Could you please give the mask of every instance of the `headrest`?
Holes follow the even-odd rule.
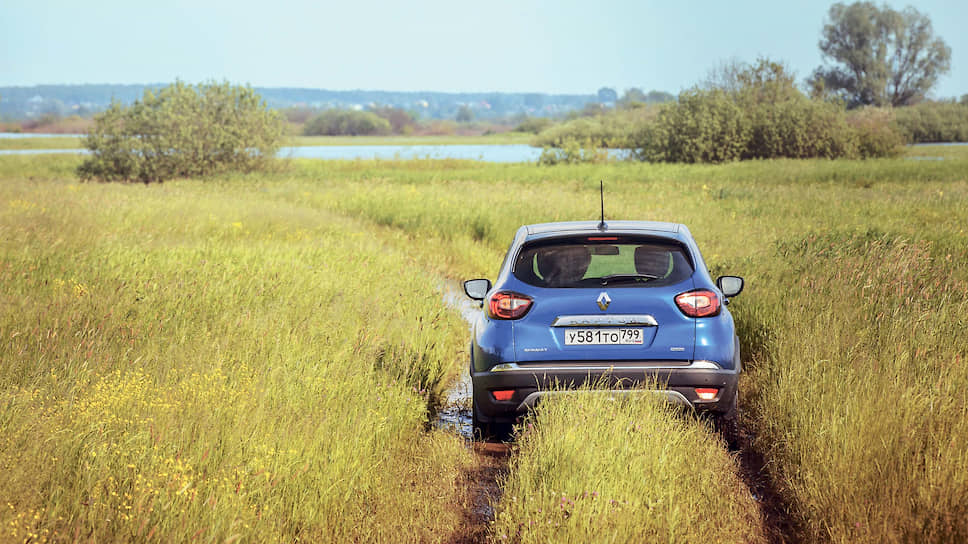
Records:
[[[544,279],[545,284],[549,286],[559,286],[577,283],[583,278],[591,261],[591,254],[587,247],[581,246],[570,246],[566,247],[550,247],[539,250],[536,256],[536,262],[538,271]]]
[[[642,274],[651,275],[660,278],[665,278],[670,273],[672,260],[670,252],[668,250],[653,246],[640,246],[635,249],[634,256],[634,262],[637,273]]]

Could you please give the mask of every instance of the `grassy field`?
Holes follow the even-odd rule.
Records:
[[[235,192],[223,183],[175,183],[151,187],[79,184],[64,173],[73,161],[49,157],[38,170],[34,161],[4,156],[0,203],[2,318],[0,322],[0,451],[3,541],[85,540],[244,541],[448,541],[460,521],[461,469],[471,458],[457,436],[425,430],[428,407],[453,377],[465,341],[461,319],[440,306],[434,277],[422,275],[410,256],[377,239],[352,221],[292,202],[309,197],[283,189],[267,199],[264,186]]]
[[[139,539],[150,533],[162,539],[446,541],[460,523],[460,472],[469,461],[466,450],[454,436],[424,430],[428,409],[464,364],[465,324],[439,304],[441,278],[493,277],[513,232],[523,222],[596,218],[598,179],[605,179],[607,216],[688,223],[714,272],[745,275],[749,288],[731,305],[744,345],[743,417],[801,531],[793,538],[814,542],[958,541],[968,539],[968,373],[965,365],[968,300],[968,148],[916,148],[904,158],[872,161],[763,161],[712,166],[616,164],[545,167],[454,161],[292,161],[281,173],[178,181],[156,187],[78,184],[72,173],[77,157],[0,157],[0,277],[4,310],[0,322],[0,449],[3,540],[22,541],[31,533],[50,538]],[[494,541],[759,540],[768,532],[723,440],[704,425],[645,402],[603,406],[578,398],[544,406],[524,430],[492,532]]]
[[[39,149],[77,149],[82,147],[82,138],[62,136],[54,136],[50,137],[7,138],[0,138],[0,150],[16,150]]]

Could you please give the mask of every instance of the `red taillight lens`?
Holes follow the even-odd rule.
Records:
[[[503,291],[492,294],[488,301],[488,308],[490,317],[497,319],[518,319],[524,316],[530,310],[532,303],[532,299],[528,296],[513,292],[507,291]]]
[[[692,317],[704,317],[717,315],[720,311],[720,302],[716,293],[710,290],[700,289],[679,294],[675,297],[675,301],[680,310],[686,315]]]
[[[496,390],[492,391],[492,395],[495,400],[504,402],[509,401],[513,398],[514,392],[513,388],[510,390]]]
[[[719,390],[716,388],[695,388],[698,399],[707,401],[714,400],[718,394]]]

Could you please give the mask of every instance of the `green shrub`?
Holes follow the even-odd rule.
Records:
[[[348,136],[371,135],[383,135],[391,133],[391,126],[390,122],[371,112],[347,110],[330,109],[326,110],[309,120],[305,126],[303,134],[307,136]]]
[[[645,138],[634,146],[640,149],[641,158],[649,161],[694,163],[701,162],[723,162],[741,159],[751,135],[750,117],[725,91],[692,89],[681,93],[677,103],[663,108],[652,126],[641,135]]]
[[[399,107],[385,106],[378,106],[376,107],[371,107],[370,111],[381,118],[386,120],[390,125],[393,134],[401,134],[408,135],[413,133],[417,126],[417,123],[415,115]]]
[[[912,106],[895,109],[897,123],[906,141],[910,143],[937,142],[968,142],[968,101],[962,103],[946,102],[925,102]]]
[[[842,105],[809,98],[796,87],[794,79],[781,64],[762,59],[756,65],[743,65],[723,83],[705,88],[696,87],[680,94],[678,101],[655,108],[646,107],[612,112],[602,116],[581,118],[544,130],[533,144],[548,147],[540,160],[544,164],[597,161],[600,154],[593,152],[598,148],[623,148],[632,150],[637,159],[654,162],[719,163],[737,160],[782,158],[862,158],[892,156],[899,152],[902,139],[891,115],[881,110],[866,110],[848,115]]]
[[[608,162],[609,159],[608,150],[601,147],[596,146],[590,141],[566,140],[561,147],[545,147],[542,152],[538,160],[538,164],[547,166],[561,164],[598,163]]]
[[[177,177],[203,176],[226,171],[248,172],[265,168],[276,155],[285,131],[284,123],[277,112],[267,109],[263,100],[251,87],[233,86],[226,82],[193,85],[177,82],[156,92],[147,89],[142,99],[128,107],[116,102],[97,117],[83,144],[92,154],[79,166],[78,173],[83,180],[158,182]]]
[[[678,103],[666,106],[659,115],[654,126],[640,134],[641,138],[634,146],[644,160],[674,162],[722,162],[735,160],[786,158],[864,158],[894,156],[899,152],[902,139],[890,113],[883,110],[869,109],[847,114],[842,105],[808,98],[796,88],[793,78],[785,73],[783,66],[764,59],[738,73],[729,88],[693,89],[681,93]]]
[[[554,125],[543,131],[533,140],[532,145],[557,148],[564,148],[577,142],[599,148],[632,148],[637,135],[646,129],[656,117],[658,108],[645,106],[636,109],[612,111],[593,117],[582,117],[560,124]]]
[[[752,131],[743,159],[775,158],[827,158],[848,157],[856,155],[856,148],[852,132],[847,122],[845,113],[841,107],[832,104],[811,100],[801,95],[775,104],[754,106],[746,110],[751,118]]]
[[[902,133],[895,121],[895,110],[871,107],[853,110],[848,113],[847,121],[853,130],[856,141],[857,153],[861,158],[896,156],[902,151],[904,140]]]
[[[520,132],[538,134],[549,127],[554,123],[551,119],[544,117],[526,117],[512,130],[515,132]]]

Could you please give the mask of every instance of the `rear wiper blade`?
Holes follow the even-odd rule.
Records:
[[[616,283],[625,282],[633,282],[646,281],[658,279],[658,276],[647,274],[611,274],[613,275],[608,275],[601,278],[601,282],[603,286],[607,285],[610,282]]]

